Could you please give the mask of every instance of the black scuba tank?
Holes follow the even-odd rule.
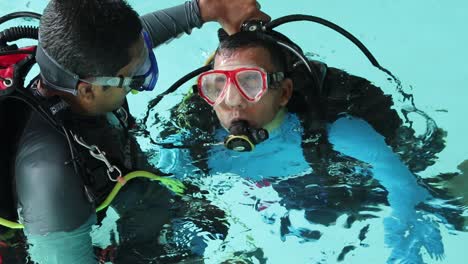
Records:
[[[17,44],[8,44],[24,38],[33,39],[37,39],[38,33],[38,28],[18,26],[6,29],[0,32],[0,183],[0,217],[11,219],[16,219],[16,213],[12,190],[12,177],[16,145],[33,105],[31,100],[24,88],[25,77],[35,62],[34,56],[35,52],[35,46],[24,47],[18,48]],[[40,15],[32,12],[16,12],[0,17],[0,24],[11,19],[25,17],[40,18]]]

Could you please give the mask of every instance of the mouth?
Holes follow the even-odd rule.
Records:
[[[237,121],[232,121],[229,127],[229,132],[233,135],[245,135],[248,133],[250,125],[249,125],[247,121],[243,120],[239,120]]]
[[[234,117],[236,118],[232,118],[229,123],[231,127],[232,125],[233,124],[239,122],[244,122],[248,124],[248,126],[252,126],[252,122],[246,118],[238,117]]]
[[[251,118],[248,113],[242,111],[236,110],[230,112],[230,119],[228,119],[228,124],[227,122],[228,127],[232,126],[232,124],[236,122],[243,121],[247,123],[249,127],[255,127],[256,125],[256,124]]]

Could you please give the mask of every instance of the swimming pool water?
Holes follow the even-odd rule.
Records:
[[[336,0],[318,1],[295,0],[287,2],[261,1],[262,9],[275,18],[285,15],[301,13],[318,16],[329,20],[348,30],[362,41],[382,65],[388,69],[402,81],[404,90],[413,94],[416,106],[432,117],[439,127],[447,131],[446,146],[438,156],[440,160],[417,175],[429,179],[439,174],[460,171],[457,167],[468,158],[465,136],[468,132],[465,103],[468,97],[468,67],[464,64],[468,54],[468,36],[464,33],[467,22],[468,2],[452,0],[443,2],[435,0],[395,1],[384,0],[380,1],[358,0],[345,2]],[[364,201],[357,211],[363,213],[370,209],[375,217],[358,220],[345,229],[350,213],[341,207],[333,209],[341,214],[330,225],[315,225],[306,221],[303,210],[288,210],[292,227],[288,235],[283,236],[272,233],[274,226],[268,223],[268,219],[284,219],[277,215],[286,213],[284,203],[279,202],[278,190],[286,187],[294,190],[301,201],[308,201],[307,192],[299,188],[309,185],[309,190],[318,190],[318,183],[311,179],[295,178],[251,190],[260,183],[239,177],[239,173],[225,173],[189,180],[203,191],[208,202],[227,215],[220,225],[230,226],[226,234],[220,235],[215,229],[201,232],[188,221],[175,219],[173,225],[187,232],[167,231],[168,235],[182,247],[192,243],[192,248],[203,248],[206,263],[220,263],[228,259],[241,259],[247,263],[281,263],[287,261],[293,263],[385,263],[392,252],[384,238],[385,228],[382,221],[393,210],[381,200],[381,189],[373,179],[361,179],[349,188],[365,185],[375,205],[374,212]],[[369,79],[397,99],[397,108],[403,108],[409,105],[395,90],[395,85],[387,80],[388,76],[375,69],[351,42],[332,31],[321,26],[303,22],[299,22],[279,27],[281,31],[298,43],[301,47],[329,65]],[[132,113],[137,117],[142,117],[146,109],[146,103],[174,82],[178,77],[200,66],[215,48],[217,43],[216,33],[217,25],[212,23],[194,31],[190,36],[185,36],[155,50],[160,68],[160,80],[155,91],[128,97]],[[468,241],[468,233],[455,230],[437,214],[421,213],[423,209],[414,214],[421,221],[431,222],[439,228],[443,245],[443,254],[434,253],[422,246],[421,252],[424,263],[462,263],[468,256],[465,245]],[[0,2],[0,15],[22,10],[41,12],[48,1],[31,1],[17,0]],[[110,243],[110,230],[116,230],[115,221],[118,216],[110,211],[102,227],[95,230],[95,243],[103,247]],[[184,1],[133,1],[129,3],[142,15],[147,11],[171,6]],[[169,115],[164,112],[178,102],[188,88],[188,84],[177,92],[163,100],[156,110],[163,117]],[[259,201],[267,208],[254,215],[251,207],[244,205],[252,199]],[[423,132],[425,127],[424,120],[412,115],[417,132]],[[449,206],[443,199],[433,199],[431,203],[435,207]],[[158,149],[143,138],[146,149],[153,150]],[[333,190],[336,183],[327,183],[322,188]],[[431,229],[419,229],[418,234],[430,234]],[[340,189],[336,189],[337,197],[345,199]],[[194,192],[193,204],[197,203],[198,192]],[[362,232],[368,235],[363,239],[358,235]],[[425,225],[414,224],[415,230]],[[461,210],[467,218],[466,207]],[[11,25],[18,22],[12,22],[3,26]],[[193,213],[192,217],[201,215]]]

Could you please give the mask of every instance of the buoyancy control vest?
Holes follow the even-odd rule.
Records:
[[[176,180],[161,177],[152,173],[162,174],[148,164],[135,139],[129,136],[129,130],[135,125],[135,121],[129,113],[127,104],[110,114],[114,116],[114,120],[121,131],[117,133],[114,124],[108,124],[108,118],[99,118],[104,120],[89,120],[89,123],[98,125],[103,131],[89,131],[90,136],[74,132],[83,132],[82,123],[76,123],[78,117],[73,114],[67,104],[58,96],[46,98],[39,94],[36,89],[40,76],[34,77],[25,88],[24,82],[27,75],[35,63],[35,56],[36,46],[18,48],[16,44],[8,44],[24,38],[38,40],[38,28],[20,26],[0,31],[0,186],[0,227],[22,228],[22,225],[11,221],[17,219],[16,206],[16,196],[14,182],[15,159],[21,137],[30,117],[39,115],[40,121],[44,122],[66,139],[60,142],[67,142],[68,146],[63,147],[69,151],[70,160],[66,164],[72,164],[75,174],[81,177],[84,184],[83,191],[98,212],[108,206],[123,185],[129,180],[136,178],[148,178],[160,182],[178,195],[183,193],[184,185]],[[27,12],[16,12],[0,18],[0,24],[11,19],[22,17],[40,18],[39,14]],[[92,138],[92,133],[101,133],[107,140]],[[111,142],[101,148],[101,143],[106,144],[110,138]],[[146,171],[134,171],[137,167]],[[116,133],[119,140],[113,140]]]

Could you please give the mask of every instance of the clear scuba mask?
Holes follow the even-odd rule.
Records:
[[[200,75],[198,79],[198,90],[201,97],[209,104],[213,106],[221,102],[224,98],[227,92],[228,87],[233,83],[243,98],[250,102],[258,102],[270,86],[284,79],[284,72],[267,73],[264,69],[257,67],[241,67],[231,70],[211,70]]]
[[[42,80],[50,88],[70,93],[76,95],[77,91],[76,88],[80,82],[84,82],[101,86],[122,88],[129,92],[130,90],[143,91],[153,91],[159,76],[159,71],[157,61],[153,51],[151,41],[147,32],[143,31],[142,34],[147,51],[147,55],[144,62],[141,64],[132,77],[117,76],[111,77],[100,77],[81,78],[76,74],[71,72],[64,68],[49,55],[41,46],[39,41],[36,52],[36,60],[40,68]]]

